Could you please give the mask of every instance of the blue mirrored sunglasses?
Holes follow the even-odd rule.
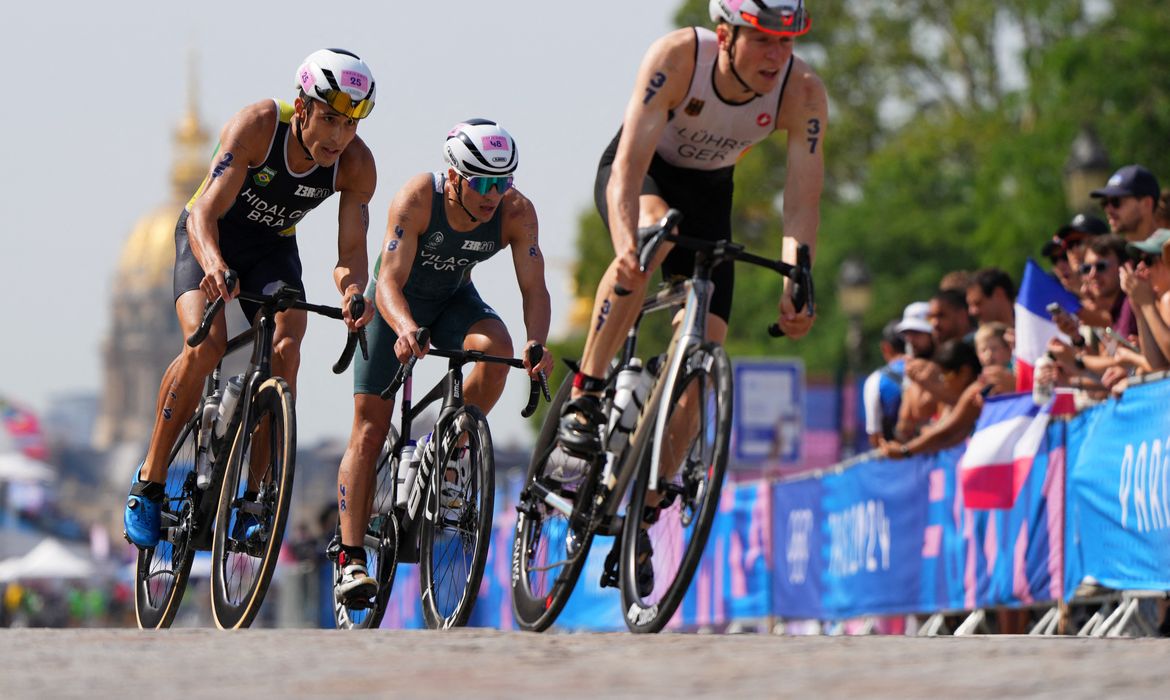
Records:
[[[495,187],[500,195],[505,194],[513,185],[514,179],[512,175],[504,176],[477,176],[469,177],[461,175],[468,183],[471,188],[481,195],[485,195]]]

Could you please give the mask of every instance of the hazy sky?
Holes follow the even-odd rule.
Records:
[[[42,410],[55,395],[101,388],[101,343],[108,333],[111,280],[119,254],[136,221],[169,197],[173,131],[187,107],[187,66],[192,47],[196,50],[201,122],[214,135],[241,106],[272,96],[292,101],[294,71],[305,56],[319,47],[345,47],[364,57],[379,84],[377,108],[358,130],[377,160],[378,180],[367,247],[372,257],[380,247],[389,200],[414,173],[441,168],[441,144],[449,126],[472,115],[495,118],[515,135],[521,156],[516,186],[533,200],[539,214],[556,335],[571,306],[567,274],[573,258],[577,216],[592,203],[592,184],[599,154],[617,129],[643,51],[668,29],[679,0],[600,0],[584,3],[464,0],[364,3],[206,1],[194,5],[134,1],[115,4],[27,3],[0,23],[0,37],[9,57],[7,107],[0,111],[5,166],[0,172],[4,224],[1,281],[0,395]],[[298,433],[304,445],[326,436],[347,437],[352,413],[351,376],[335,377],[329,370],[344,340],[340,324],[315,317],[304,342],[298,401]],[[309,215],[297,230],[309,300],[337,305],[331,272],[336,256],[336,196]],[[509,254],[503,252],[474,272],[481,293],[502,315],[519,346],[525,333]],[[507,443],[527,434],[518,413],[527,397],[527,384],[516,372],[491,420],[496,442]],[[434,359],[420,377],[436,377],[446,365]]]

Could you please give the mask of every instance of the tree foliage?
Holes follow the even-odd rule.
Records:
[[[815,271],[819,317],[813,332],[801,342],[770,341],[761,330],[774,319],[779,285],[773,275],[743,265],[737,271],[734,318],[727,346],[733,355],[800,354],[812,372],[828,372],[842,362],[845,325],[835,300],[835,273],[846,256],[861,259],[871,271],[874,303],[863,322],[869,338],[911,301],[929,297],[946,271],[996,265],[1018,278],[1024,262],[1071,215],[1062,190],[1062,171],[1077,131],[1092,125],[1110,153],[1114,167],[1135,161],[1145,164],[1170,184],[1170,152],[1159,147],[1170,130],[1170,85],[1157,77],[1170,62],[1170,15],[1162,0],[1087,3],[1080,0],[999,0],[817,0],[810,4],[813,31],[797,40],[797,54],[810,63],[826,84],[830,99],[830,122],[826,147],[826,181]],[[785,176],[784,139],[775,137],[758,145],[737,165],[734,228],[738,239],[764,254],[778,254],[782,223],[778,208]],[[595,212],[582,216],[577,277],[579,293],[590,297],[613,252],[608,235]],[[678,25],[710,26],[706,0],[686,0],[675,14]],[[561,350],[577,354],[584,329]],[[876,348],[866,348],[875,363]]]

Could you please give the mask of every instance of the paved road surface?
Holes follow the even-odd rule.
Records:
[[[721,636],[669,634],[637,637],[626,634],[528,634],[490,630],[345,632],[316,630],[249,630],[233,633],[204,630],[0,630],[0,698],[72,697],[141,699],[191,697],[238,698],[293,697],[365,698],[378,696],[464,698],[730,697],[967,698],[975,697],[1130,698],[1170,698],[1170,640],[1144,639],[1089,640],[1071,637],[1039,638],[998,636],[957,638]]]

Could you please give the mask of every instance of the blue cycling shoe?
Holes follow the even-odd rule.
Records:
[[[162,484],[140,481],[136,478],[130,490],[124,513],[124,533],[127,540],[141,548],[153,548],[158,544],[161,534],[161,514],[164,491]]]

